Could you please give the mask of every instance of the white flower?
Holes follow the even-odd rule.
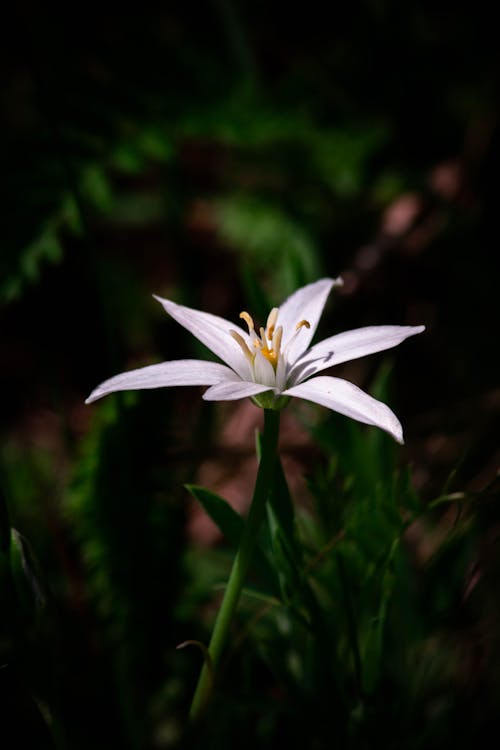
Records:
[[[425,326],[381,326],[365,327],[334,335],[310,346],[328,295],[333,286],[342,285],[342,280],[325,278],[310,284],[294,292],[280,307],[271,310],[265,326],[256,331],[251,316],[245,311],[239,316],[245,322],[247,330],[218,316],[179,305],[169,300],[156,297],[168,313],[219,357],[225,364],[202,360],[181,360],[169,361],[122,373],[105,381],[92,392],[86,404],[115,391],[187,385],[203,385],[210,386],[203,396],[204,400],[232,400],[249,397],[264,408],[282,408],[290,397],[297,397],[320,404],[363,423],[378,426],[403,443],[402,427],[394,413],[385,405],[346,380],[328,376],[312,377],[331,366],[394,347],[409,337],[423,331]]]

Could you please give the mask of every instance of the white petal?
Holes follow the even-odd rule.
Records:
[[[276,384],[276,377],[274,369],[270,362],[265,358],[261,351],[257,351],[254,360],[254,375],[256,383],[267,385],[269,387],[274,387]]]
[[[403,443],[402,427],[398,419],[388,406],[372,397],[350,382],[337,378],[325,376],[320,376],[294,386],[283,392],[282,394],[302,398],[317,403],[361,422],[379,427],[387,432],[395,438],[398,443]]]
[[[222,382],[239,380],[238,376],[230,369],[224,365],[214,362],[199,360],[175,360],[152,365],[119,374],[103,382],[90,394],[85,403],[90,403],[112,392],[127,390],[134,390],[187,385],[210,385]]]
[[[210,401],[222,401],[235,400],[259,394],[265,391],[270,390],[269,386],[248,382],[239,381],[237,382],[226,382],[220,383],[209,388],[203,395],[203,399]]]
[[[293,337],[296,331],[296,325],[301,321],[306,320],[310,325],[309,329],[303,326],[287,351],[288,361],[292,363],[307,349],[315,332],[328,296],[333,285],[341,284],[340,279],[325,278],[301,288],[288,297],[280,307],[276,324],[276,328],[281,325],[283,329],[282,349],[284,350]]]
[[[276,371],[276,387],[279,393],[285,388],[287,377],[287,363],[283,355],[281,354],[279,355]]]
[[[244,379],[249,379],[251,375],[251,368],[240,347],[230,334],[230,330],[236,330],[246,341],[249,335],[237,325],[223,318],[208,313],[183,306],[166,299],[153,295],[162,305],[167,312],[180,324],[188,330]]]
[[[296,382],[334,365],[388,349],[397,346],[407,338],[425,331],[425,326],[388,326],[371,326],[340,333],[324,340],[311,347],[295,364],[290,374],[290,382]]]

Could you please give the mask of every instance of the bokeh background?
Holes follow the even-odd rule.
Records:
[[[183,485],[204,484],[245,512],[255,476],[254,434],[262,415],[251,403],[205,404],[198,389],[127,394],[85,408],[82,402],[96,384],[119,371],[169,358],[206,356],[202,347],[164,314],[153,293],[230,318],[247,308],[260,320],[294,288],[326,275],[345,278],[324,312],[320,334],[385,323],[427,326],[427,332],[389,353],[346,364],[335,371],[390,402],[406,429],[403,450],[340,417],[298,404],[287,409],[282,432],[282,462],[313,551],[346,532],[355,548],[369,550],[362,561],[344,546],[323,571],[323,632],[306,671],[303,633],[287,609],[258,615],[246,605],[204,746],[273,747],[278,740],[308,747],[441,747],[449,741],[462,748],[498,727],[499,689],[498,425],[500,408],[497,286],[499,105],[498,33],[487,6],[366,0],[352,5],[211,2],[116,8],[90,5],[58,7],[25,2],[5,14],[0,32],[2,133],[0,292],[2,303],[0,350],[3,401],[1,431],[2,554],[11,561],[0,599],[0,716],[27,746],[69,748],[168,748],[199,741],[184,737],[185,718],[201,657],[197,649],[174,650],[185,639],[207,640],[214,609],[213,583],[224,579],[232,551]],[[377,631],[377,668],[365,676],[371,648],[353,646],[353,632],[372,632],[374,622],[388,624]],[[375,596],[370,582],[395,538],[400,560]],[[401,476],[391,512],[376,520],[374,487],[392,488]],[[329,671],[317,671],[330,643],[342,641]]]

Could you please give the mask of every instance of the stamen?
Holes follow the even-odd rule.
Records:
[[[238,343],[244,354],[251,364],[253,364],[254,358],[255,355],[251,352],[248,346],[242,336],[238,332],[234,330],[230,330],[230,334],[237,343]]]
[[[263,327],[260,327],[260,336],[262,344],[262,346],[269,350],[268,342],[267,341],[265,331]]]
[[[267,319],[266,327],[267,337],[272,340],[277,319],[279,310],[279,308],[273,308],[270,312]]]
[[[230,330],[230,334],[237,343],[253,368],[258,351],[272,366],[276,373],[279,361],[285,362],[288,348],[303,327],[311,329],[310,321],[304,319],[299,321],[295,327],[295,333],[289,340],[282,356],[281,349],[283,334],[283,326],[275,328],[280,308],[272,308],[267,318],[266,327],[260,327],[257,333],[253,319],[248,312],[242,311],[239,317],[245,321],[249,331],[250,341],[246,341],[241,334],[234,330]]]
[[[263,348],[263,349],[259,350],[264,357],[273,367],[275,371],[277,366],[278,358],[276,351]]]
[[[277,356],[278,356],[281,348],[281,344],[283,332],[283,328],[284,327],[280,326],[276,329],[275,335],[273,341],[273,350],[275,351],[276,355]]]
[[[252,318],[248,312],[244,311],[242,311],[239,316],[239,317],[245,321],[248,327],[249,331],[249,333],[253,333],[251,332],[254,331],[254,323]]]
[[[304,320],[299,321],[296,325],[296,331],[297,331],[303,327],[306,327],[308,330],[311,327],[309,321],[308,321],[304,319]]]

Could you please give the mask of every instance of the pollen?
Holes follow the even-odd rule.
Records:
[[[306,327],[308,330],[311,327],[309,321],[303,319],[296,324],[296,331],[300,330],[302,327]]]
[[[278,313],[278,308],[273,308],[267,319],[266,330],[263,328],[260,329],[260,350],[262,354],[271,364],[276,372],[280,354],[283,331],[282,325],[275,329],[275,325]]]
[[[278,360],[278,352],[273,349],[261,348],[261,353],[265,358],[273,367],[275,371],[277,366]]]

